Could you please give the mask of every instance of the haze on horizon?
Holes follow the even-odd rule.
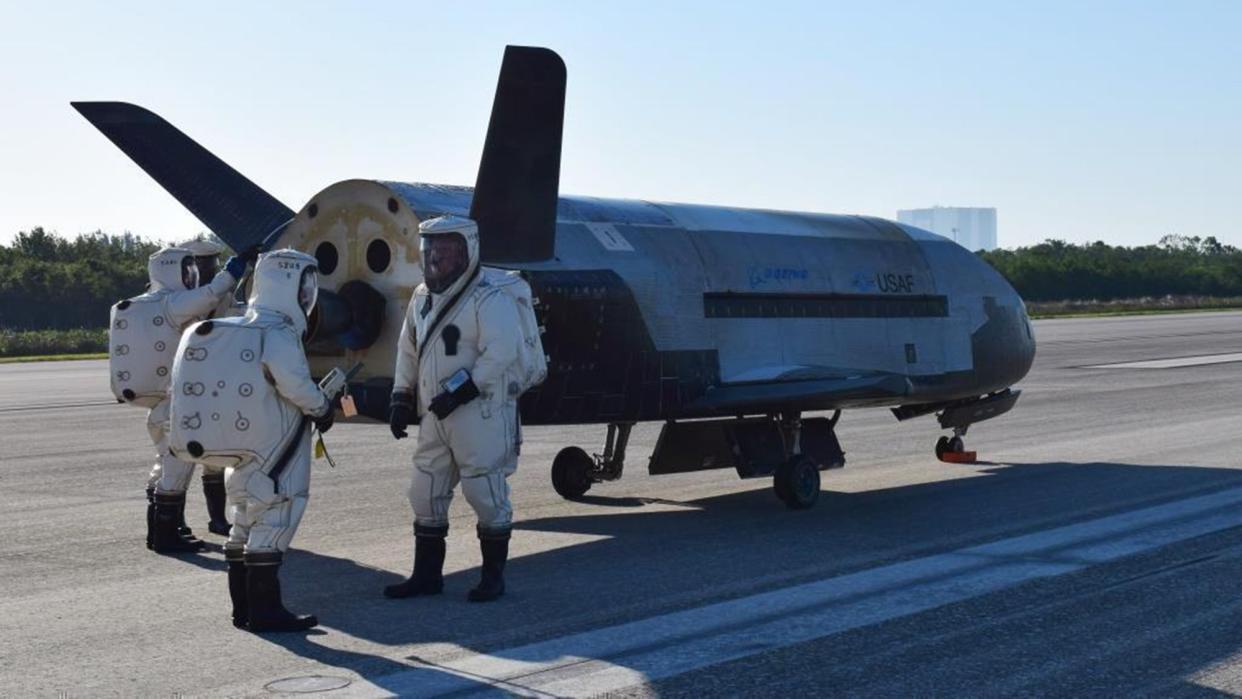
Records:
[[[8,99],[0,118],[0,242],[38,225],[68,236],[97,229],[179,241],[206,229],[69,106],[70,100],[124,100],[154,110],[295,210],[330,183],[353,177],[472,185],[504,45],[547,45],[565,58],[569,75],[561,188],[564,193],[895,217],[897,209],[939,205],[997,207],[1000,246],[1030,245],[1050,237],[1131,245],[1154,243],[1165,234],[1209,236],[1242,247],[1242,229],[1235,224],[1242,153],[1242,2],[867,3],[782,2],[726,6],[708,2],[599,4],[561,2],[404,4],[305,2],[174,4],[145,2],[37,4],[0,0],[0,88]]]

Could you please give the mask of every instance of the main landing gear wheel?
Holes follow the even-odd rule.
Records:
[[[594,460],[582,448],[570,446],[561,450],[554,459],[551,471],[553,487],[562,497],[572,500],[580,498],[589,490],[592,484],[591,474],[594,467]]]
[[[956,436],[947,439],[947,451],[958,453],[965,452],[964,442],[960,436]]]
[[[935,454],[937,458],[942,460],[945,453],[950,450],[949,447],[949,437],[941,435],[937,441],[935,447]]]
[[[774,489],[778,497],[791,509],[808,509],[816,503],[820,493],[820,474],[817,465],[808,457],[801,455],[795,455],[778,467],[774,475]]]

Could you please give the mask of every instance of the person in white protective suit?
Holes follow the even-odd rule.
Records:
[[[192,407],[197,399],[205,408],[202,412],[177,416],[179,402],[174,404],[174,418],[186,420],[192,431],[181,430],[187,435],[206,434],[211,426],[202,427],[209,413],[224,415],[223,425],[236,428],[234,433],[215,431],[235,444],[198,444],[175,433],[174,446],[186,445],[191,457],[196,450],[205,462],[231,454],[234,465],[226,472],[226,487],[233,523],[225,549],[234,626],[255,631],[301,631],[317,626],[317,617],[292,614],[282,602],[278,571],[308,503],[311,459],[311,422],[322,435],[333,425],[333,404],[311,377],[303,345],[308,319],[318,295],[316,258],[293,250],[281,250],[261,255],[255,267],[253,285],[244,316],[200,323],[186,333],[174,373],[191,395],[175,398]],[[245,336],[246,345],[224,345],[238,352],[208,352],[208,337],[216,335],[221,343]],[[219,378],[220,398],[212,399],[212,391],[198,389],[211,378]],[[226,380],[255,382],[239,384],[236,394]]]
[[[191,251],[194,255],[195,263],[199,271],[200,285],[205,285],[211,282],[220,270],[219,262],[227,247],[213,239],[193,239],[177,245]],[[207,313],[207,318],[221,318],[244,314],[244,304],[234,299],[234,295],[226,295],[212,312]],[[257,256],[258,245],[252,250],[243,253],[242,257],[252,262]]]
[[[179,244],[177,246],[188,250],[194,255],[194,263],[198,270],[200,285],[207,285],[219,271],[219,256],[225,252],[224,246],[212,240],[207,239],[195,238]]]
[[[230,526],[226,516],[225,469],[202,463],[201,481],[207,510],[209,516],[208,529],[211,533],[223,536],[228,536]],[[212,240],[200,239],[193,239],[179,245],[193,253],[198,273],[200,285],[207,285],[213,281],[219,270],[219,258],[225,251],[224,246]],[[206,318],[222,318],[237,314],[231,294],[226,294],[212,311],[206,314]]]
[[[397,440],[406,437],[406,428],[416,416],[419,426],[409,497],[414,514],[415,549],[413,571],[406,581],[386,587],[383,594],[392,599],[441,593],[443,585],[442,572],[449,521],[448,510],[457,483],[477,516],[477,531],[483,558],[480,584],[469,591],[470,601],[490,601],[502,596],[512,517],[507,478],[515,470],[520,439],[517,406],[520,387],[509,379],[522,342],[515,303],[492,283],[499,271],[480,267],[478,226],[469,218],[445,216],[424,221],[419,228],[424,282],[417,287],[408,306],[399,339],[390,409],[390,429]]]
[[[230,258],[223,273],[216,275],[207,285],[200,285],[193,253],[182,246],[159,249],[148,260],[149,290],[141,295],[113,305],[110,332],[110,361],[112,387],[118,401],[149,408],[147,427],[149,436],[156,448],[156,459],[147,481],[147,547],[159,553],[175,553],[201,550],[204,545],[184,523],[185,493],[194,465],[172,456],[168,446],[169,373],[181,331],[189,324],[210,312],[230,293],[245,270],[246,262],[242,257]]]

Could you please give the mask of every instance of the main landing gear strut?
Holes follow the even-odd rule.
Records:
[[[627,444],[634,422],[609,423],[603,454],[590,455],[580,447],[572,446],[562,449],[554,459],[552,466],[552,479],[554,490],[563,497],[571,500],[581,498],[595,482],[618,480],[622,475]]]
[[[772,478],[773,492],[790,509],[806,509],[815,505],[820,493],[820,470],[844,467],[844,456],[834,432],[840,411],[831,417],[803,417],[797,410],[759,416],[665,421],[648,465],[651,476],[715,469],[734,468],[741,478]],[[557,493],[568,499],[580,499],[595,483],[619,479],[622,474],[627,444],[634,422],[609,423],[603,454],[591,455],[579,447],[565,447],[554,458],[551,471],[553,486]]]
[[[801,442],[803,425],[800,412],[783,413],[778,420],[786,458],[776,468],[773,474],[773,489],[777,497],[790,509],[810,509],[817,501],[821,490],[820,466],[803,451]],[[834,428],[840,417],[840,409],[830,419],[830,428]]]

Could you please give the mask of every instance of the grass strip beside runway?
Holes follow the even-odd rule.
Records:
[[[4,329],[0,328],[0,358],[21,358],[28,361],[32,358],[55,357],[66,355],[80,355],[74,358],[86,358],[85,355],[94,355],[107,352],[108,342],[108,332],[106,328],[87,328],[24,330]]]

